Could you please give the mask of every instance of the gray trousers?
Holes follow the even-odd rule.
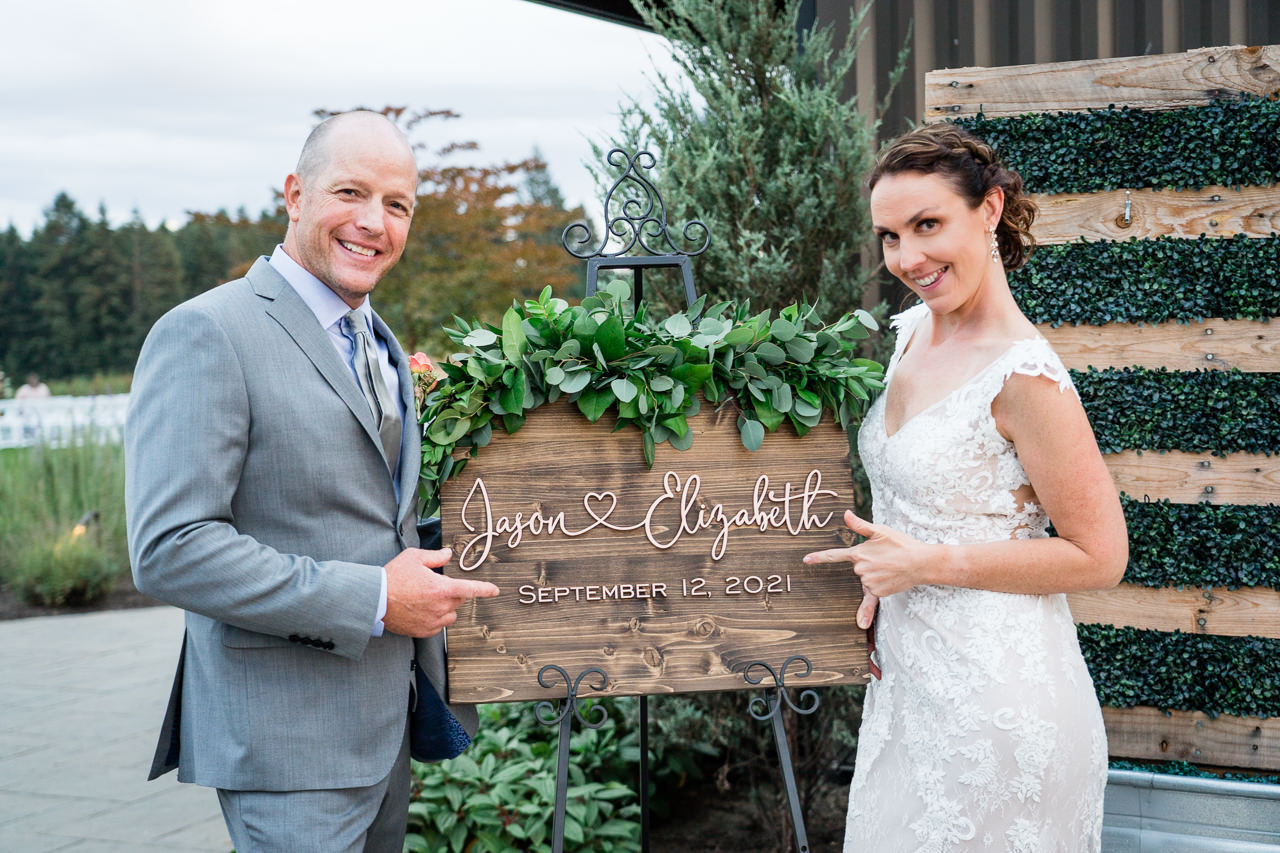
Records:
[[[218,789],[219,800],[226,824],[237,853],[402,853],[406,831],[410,781],[410,762],[407,732],[399,754],[388,776],[374,785],[356,788],[294,791],[242,791]]]

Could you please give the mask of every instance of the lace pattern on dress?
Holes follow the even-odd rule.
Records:
[[[1102,796],[1106,775],[1106,737],[1091,680],[1079,651],[1073,620],[1062,595],[1018,595],[952,587],[922,586],[881,599],[876,640],[884,677],[868,687],[847,820],[846,851],[1097,851],[1100,845]],[[990,406],[1011,375],[1046,376],[1064,393],[1073,388],[1068,371],[1043,338],[1018,341],[948,396],[911,418],[891,437],[884,432],[884,391],[870,409],[859,434],[859,451],[872,485],[875,520],[926,542],[956,544],[1045,536],[1049,518],[1035,501],[1020,503],[1015,495],[1030,484],[1013,445],[998,432]],[[889,386],[908,339],[929,308],[921,304],[892,319],[899,340],[885,376]]]

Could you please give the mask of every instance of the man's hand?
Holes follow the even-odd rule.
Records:
[[[387,577],[387,609],[383,620],[386,630],[406,636],[425,637],[433,635],[456,621],[458,608],[472,598],[497,596],[500,590],[492,583],[449,578],[433,570],[444,565],[452,558],[451,549],[439,550],[406,549],[384,566]]]

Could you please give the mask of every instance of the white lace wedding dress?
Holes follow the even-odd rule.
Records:
[[[962,851],[1099,851],[1107,760],[1106,740],[1098,702],[1078,645],[1074,624],[1063,595],[1024,595],[942,586],[919,586],[881,600],[877,622],[877,658],[884,676],[867,690],[847,819],[845,853],[888,853]],[[859,449],[872,485],[875,521],[930,543],[974,543],[1045,536],[1048,518],[1035,503],[1018,504],[1012,492],[1028,483],[1014,446],[998,433],[990,405],[1012,373],[1049,377],[1065,393],[1075,393],[1067,370],[1043,338],[1016,341],[1003,354],[951,394],[909,420],[891,437],[884,428],[885,393],[872,406],[859,433]],[[899,340],[887,372],[888,384],[909,337],[929,309],[919,304],[893,319]]]

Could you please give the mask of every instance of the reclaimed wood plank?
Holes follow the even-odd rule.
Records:
[[[1235,188],[1207,187],[1197,190],[1155,190],[1150,188],[1126,189],[1088,193],[1032,194],[1039,209],[1032,231],[1038,243],[1046,245],[1073,242],[1083,238],[1090,241],[1161,237],[1196,238],[1200,236],[1228,237],[1240,234],[1259,239],[1280,231],[1280,185]]]
[[[1148,706],[1122,709],[1104,707],[1102,711],[1108,739],[1109,754],[1113,757],[1160,762],[1177,760],[1222,767],[1256,770],[1274,770],[1280,767],[1280,718],[1239,717],[1223,715],[1212,718],[1203,712],[1180,711],[1163,711]]]
[[[1119,453],[1104,454],[1103,459],[1119,489],[1134,498],[1167,499],[1175,503],[1200,503],[1257,505],[1280,503],[1280,455],[1238,453],[1222,457],[1178,451],[1156,452],[1123,451]]]
[[[1067,596],[1075,622],[1083,624],[1105,624],[1149,630],[1242,637],[1255,636],[1280,639],[1280,590],[1260,587],[1231,590],[1221,587],[1206,589],[1153,588],[1126,583],[1107,590],[1072,593]]]
[[[1239,93],[1267,94],[1280,90],[1280,45],[1252,47],[1238,46],[1199,48],[1181,53],[986,68],[939,69],[925,75],[925,121],[972,116],[980,112],[990,117],[1039,112],[1103,109],[1115,103],[1143,109],[1168,109],[1206,104],[1215,97]]]
[[[814,672],[791,683],[814,686],[862,682],[867,676],[866,635],[854,622],[862,588],[847,563],[803,565],[805,552],[853,544],[853,535],[843,524],[841,511],[854,505],[847,435],[827,420],[800,439],[788,426],[769,436],[754,454],[742,447],[733,406],[714,411],[709,404],[691,422],[693,446],[683,453],[659,444],[652,469],[645,466],[637,431],[611,432],[612,423],[589,424],[571,405],[560,403],[537,409],[515,435],[496,430],[491,443],[440,491],[444,539],[456,555],[445,574],[495,582],[503,594],[463,604],[449,633],[449,699],[467,703],[542,699],[565,695],[564,682],[540,687],[537,676],[545,665],[556,664],[573,676],[595,666],[609,673],[608,695],[752,689],[743,672],[752,661],[764,660],[776,669],[795,653],[809,657]]]
[[[1199,322],[1183,324],[1174,322],[1147,324],[1114,323],[1100,326],[1039,324],[1037,328],[1070,369],[1083,370],[1090,366],[1100,368],[1134,366],[1185,371],[1201,369],[1237,369],[1248,372],[1280,372],[1280,323],[1212,318]]]

